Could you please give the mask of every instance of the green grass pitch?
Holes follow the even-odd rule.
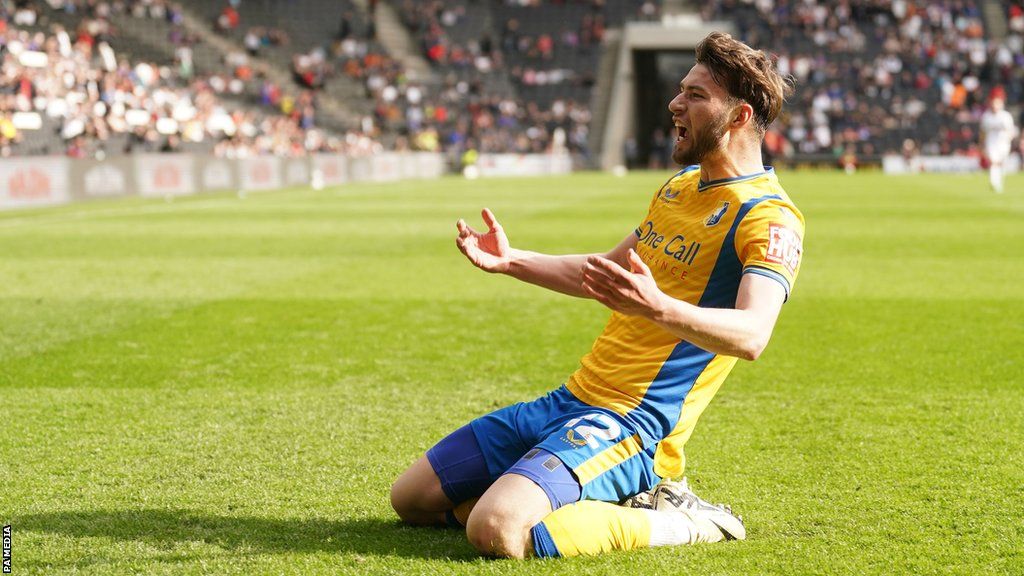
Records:
[[[595,174],[539,179],[413,182],[161,201],[123,200],[0,214],[0,523],[13,525],[13,574],[51,573],[370,574],[1022,574],[1024,566],[1024,176],[1011,178],[1004,196],[988,193],[983,176],[892,177],[782,171],[781,180],[808,219],[804,269],[767,352],[754,364],[741,363],[705,414],[688,446],[688,476],[701,496],[730,503],[747,518],[749,541],[551,561],[497,561],[478,558],[459,531],[402,528],[388,506],[388,488],[395,475],[445,433],[492,408],[534,397],[564,381],[602,327],[609,313],[595,302],[567,298],[472,269],[454,247],[454,222],[461,216],[479,226],[479,207],[492,207],[517,246],[556,253],[607,250],[633,229],[666,173],[637,173],[621,179]]]

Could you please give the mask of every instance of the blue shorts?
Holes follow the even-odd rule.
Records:
[[[427,453],[428,459],[441,480],[444,491],[456,503],[481,495],[497,478],[506,473],[522,474],[535,482],[548,494],[553,509],[580,499],[616,502],[655,486],[661,479],[654,473],[655,442],[620,415],[608,409],[589,405],[579,400],[563,386],[534,401],[511,405],[479,418],[440,442]],[[574,482],[576,491],[566,489],[565,484]]]

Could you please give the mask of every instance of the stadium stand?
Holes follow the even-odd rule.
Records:
[[[659,20],[667,3],[653,0],[293,0],[119,0],[50,0],[0,3],[4,94],[0,111],[0,150],[4,154],[114,154],[131,150],[211,149],[220,154],[298,154],[309,150],[380,149],[442,151],[457,165],[476,153],[568,150],[586,163],[593,117],[591,108],[606,32],[634,20]],[[924,3],[907,0],[714,0],[688,4],[708,22],[728,20],[743,40],[777,54],[781,70],[796,78],[796,94],[765,142],[771,156],[799,162],[878,161],[882,153],[977,154],[977,122],[992,91],[1003,91],[1012,111],[1024,100],[1024,7],[1019,0],[958,0]],[[417,56],[430,64],[425,72],[409,68],[409,56],[382,42],[377,29],[383,7],[395,12],[414,43]],[[121,125],[123,103],[112,103],[98,86],[110,85],[139,100],[130,104],[151,113],[148,123]],[[216,127],[224,116],[245,129],[228,135]],[[72,68],[81,78],[67,86],[56,72]],[[176,113],[176,105],[195,110]]]
[[[345,75],[335,73],[338,69],[330,55],[343,50],[347,57],[365,56],[369,54],[383,54],[383,50],[372,38],[372,18],[350,1],[320,1],[298,0],[287,2],[268,0],[253,0],[238,2],[188,0],[181,3],[216,29],[245,48],[249,56],[263,58],[276,67],[288,70],[299,85],[306,88],[325,89],[334,101],[343,101],[347,110],[356,116],[372,112],[372,102],[367,99],[360,82]],[[342,28],[347,30],[341,38]]]
[[[361,138],[327,138],[313,127],[316,114],[313,93],[286,94],[264,78],[257,78],[246,61],[232,60],[201,44],[181,25],[181,15],[174,4],[145,0],[115,3],[50,0],[47,7],[24,1],[0,13],[4,70],[0,150],[4,155],[64,153],[72,157],[98,157],[136,151],[209,151],[225,156],[268,154],[287,156],[316,151],[367,147]]]
[[[457,146],[462,142],[476,143],[482,152],[542,152],[553,148],[566,149],[586,159],[591,113],[589,107],[594,74],[601,47],[595,35],[590,12],[597,11],[602,20],[604,8],[596,2],[543,5],[545,17],[540,17],[539,4],[517,3],[514,7],[492,2],[467,1],[445,2],[418,2],[393,0],[405,25],[416,38],[422,53],[448,86],[468,86],[474,106],[478,109],[465,132],[458,126],[441,126],[446,141]],[[519,30],[519,19],[506,12],[524,10],[523,19],[528,22],[541,21],[534,32]],[[561,22],[558,35],[543,28]]]
[[[1011,106],[1021,103],[1022,58],[1020,31],[998,38],[991,35],[980,3],[970,0],[925,3],[902,0],[887,2],[864,0],[793,2],[782,0],[717,0],[703,4],[702,14],[706,20],[732,20],[743,40],[778,54],[781,69],[796,78],[796,93],[776,127],[773,143],[777,151],[797,159],[838,158],[851,152],[859,157],[875,161],[881,153],[899,153],[908,148],[928,154],[977,154],[977,124],[992,89],[1004,91]],[[1005,12],[987,20],[999,20],[1013,8],[1009,5]]]
[[[504,23],[499,33],[501,45],[506,54],[511,72],[526,99],[542,102],[562,97],[580,102],[589,100],[606,29],[621,27],[626,20],[656,19],[660,7],[652,2],[621,1],[617,2],[590,1],[586,2],[530,2],[508,1],[496,5],[497,20]]]

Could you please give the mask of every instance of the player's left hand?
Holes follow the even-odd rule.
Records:
[[[658,287],[650,270],[634,250],[630,249],[627,255],[629,271],[605,257],[591,256],[583,266],[583,290],[589,295],[611,309],[627,315],[636,315],[653,318],[662,310],[667,297]]]

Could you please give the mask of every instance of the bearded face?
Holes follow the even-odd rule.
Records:
[[[690,128],[679,128],[677,137],[676,146],[673,152],[672,158],[678,165],[685,166],[700,164],[710,155],[722,149],[724,138],[729,120],[729,111],[723,111],[717,116],[710,118],[706,125],[700,127],[694,126]]]

